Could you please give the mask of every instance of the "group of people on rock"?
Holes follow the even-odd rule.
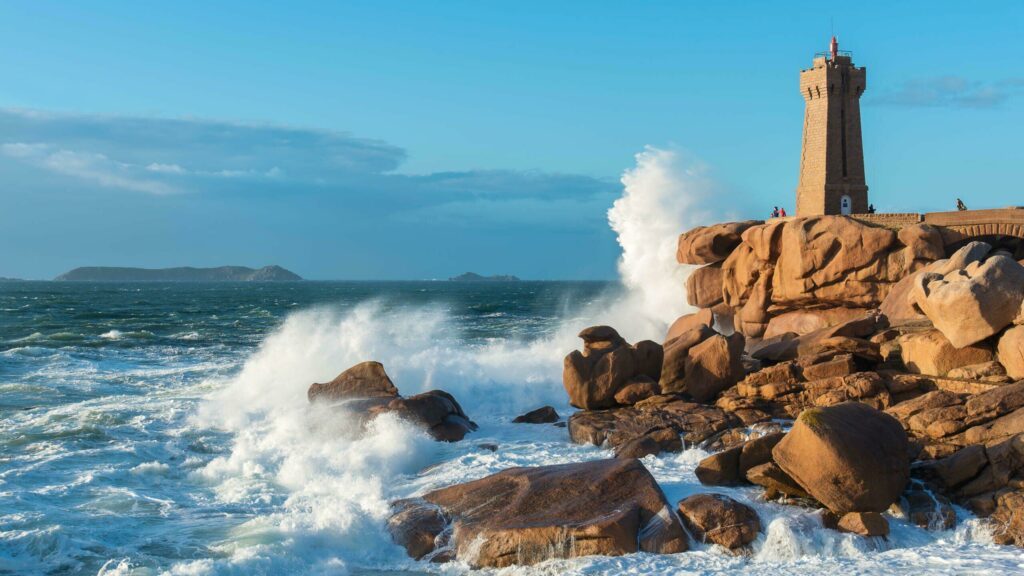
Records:
[[[787,217],[787,214],[784,208],[779,209],[776,205],[771,213],[771,218]]]

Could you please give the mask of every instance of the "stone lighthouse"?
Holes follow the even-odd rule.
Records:
[[[865,178],[859,100],[866,87],[866,69],[855,67],[850,52],[839,52],[837,39],[832,37],[829,52],[816,55],[811,68],[800,72],[800,91],[806,103],[804,119],[800,174],[797,192],[797,216],[867,213],[869,205]]]

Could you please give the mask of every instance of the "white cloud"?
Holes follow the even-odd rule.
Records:
[[[187,172],[184,168],[176,164],[151,163],[146,166],[146,170],[153,172],[173,174],[183,174]]]
[[[103,154],[58,149],[47,143],[16,143],[4,143],[0,149],[3,154],[29,164],[33,165],[61,174],[96,183],[103,186],[153,194],[167,194],[176,192],[175,188],[162,182],[138,177],[134,175],[134,167],[113,161]]]
[[[403,149],[380,141],[354,137],[344,133],[276,126],[242,125],[218,121],[180,120],[111,116],[65,115],[34,111],[0,109],[0,156],[17,163],[79,180],[81,187],[99,186],[152,194],[183,192],[210,195],[330,195],[343,202],[346,210],[374,213],[396,221],[414,222],[418,217],[465,227],[500,224],[533,225],[548,228],[565,226],[566,219],[585,213],[592,217],[579,219],[589,226],[603,226],[602,214],[619,186],[614,182],[579,175],[507,170],[468,170],[419,175],[399,174],[395,171],[407,155]]]

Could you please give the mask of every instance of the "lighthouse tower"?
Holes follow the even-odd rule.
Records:
[[[859,100],[866,87],[866,69],[854,67],[851,53],[839,51],[837,40],[833,35],[829,51],[814,56],[812,68],[800,71],[800,91],[806,103],[804,119],[800,177],[797,192],[797,215],[802,216],[829,214],[854,214],[867,212],[869,205],[865,178]]]

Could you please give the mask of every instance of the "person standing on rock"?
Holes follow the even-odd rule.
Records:
[[[771,213],[771,218],[778,218],[780,214],[779,209],[776,205],[774,208],[773,206],[773,210]]]
[[[786,216],[787,218],[787,214],[784,208],[784,207],[779,209],[779,217],[785,218]]]

